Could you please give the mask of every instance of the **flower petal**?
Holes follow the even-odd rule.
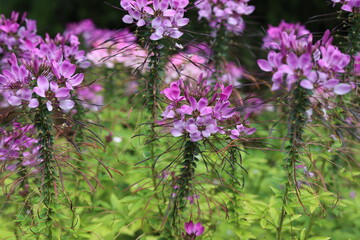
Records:
[[[49,83],[48,79],[44,76],[42,76],[42,75],[38,77],[37,82],[38,87],[44,92],[45,92],[49,90]]]
[[[307,80],[303,80],[300,82],[300,86],[306,89],[309,89],[310,90],[314,88],[313,83],[311,81]]]
[[[341,83],[337,85],[336,85],[334,89],[334,93],[338,95],[342,95],[346,94],[351,91],[352,88],[350,84]]]
[[[71,89],[65,88],[61,88],[57,89],[55,93],[55,97],[60,98],[64,98],[69,96],[70,90]]]
[[[64,100],[60,102],[59,107],[64,110],[69,110],[73,108],[75,104],[75,102],[71,100],[67,100],[69,99],[65,100]]]
[[[35,99],[31,99],[28,105],[29,108],[35,108],[39,106],[39,104],[38,100],[34,98]]]
[[[272,71],[272,67],[269,62],[263,59],[259,59],[257,62],[259,67],[260,67],[260,69],[266,72],[268,72]]]

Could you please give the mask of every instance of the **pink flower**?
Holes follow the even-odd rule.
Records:
[[[334,1],[334,6],[336,3],[340,3],[343,4],[341,8],[343,10],[348,12],[352,12],[356,13],[360,12],[360,0],[332,0],[333,3]]]
[[[130,24],[136,21],[136,25],[139,27],[145,26],[151,28],[152,32],[150,39],[155,41],[163,38],[164,37],[168,37],[176,39],[182,36],[184,34],[178,29],[188,24],[189,20],[188,18],[184,18],[185,8],[189,2],[188,0],[156,0],[152,1],[144,0],[121,0],[120,3],[123,9],[129,13],[123,17],[123,22]]]
[[[208,138],[215,134],[222,135],[235,139],[241,135],[249,135],[253,133],[255,129],[250,129],[244,128],[233,130],[239,132],[231,134],[232,126],[241,124],[245,122],[241,121],[239,115],[230,105],[229,99],[232,93],[233,89],[232,85],[224,86],[221,82],[212,87],[207,85],[207,82],[201,73],[195,86],[193,83],[185,84],[182,79],[171,83],[169,88],[166,88],[161,92],[170,103],[162,114],[163,120],[162,124],[166,126],[171,126],[170,133],[175,137],[183,136],[190,139],[190,141],[195,142]]]
[[[218,131],[218,128],[216,122],[211,116],[202,117],[198,116],[195,121],[192,117],[186,123],[186,131],[191,134],[190,135],[190,140],[194,142],[202,140],[203,138],[207,138]]]
[[[249,15],[255,10],[255,6],[249,6],[248,4],[249,0],[220,0],[216,1],[210,0],[195,0],[195,6],[199,9],[198,14],[199,15],[198,20],[205,18],[209,23],[210,27],[217,29],[220,29],[223,25],[227,31],[231,32],[236,35],[240,34],[244,31],[245,25],[244,21],[242,17],[245,15]]]
[[[68,110],[72,108],[73,108],[74,104],[73,100],[65,99],[70,97],[70,93],[71,89],[63,87],[61,88],[60,89],[57,83],[53,81],[49,82],[49,80],[45,77],[41,75],[41,76],[38,77],[37,82],[37,87],[34,87],[34,91],[38,96],[49,99],[46,103],[46,104],[48,111],[52,111],[53,108],[52,103],[56,97],[59,101],[59,105],[61,109]]]
[[[173,82],[170,84],[170,88],[168,88],[164,89],[161,93],[165,95],[169,100],[176,102],[183,100],[185,98],[182,96],[180,96],[181,91],[179,87],[179,83],[177,82]]]
[[[256,129],[257,128],[248,128],[246,127],[242,124],[236,126],[236,129],[231,130],[231,133],[230,138],[234,139],[238,139],[241,135],[251,135],[255,133]]]
[[[312,34],[299,24],[293,25],[282,22],[279,27],[276,27],[268,32],[269,37],[264,40],[268,48],[273,49],[268,54],[268,60],[259,59],[258,64],[261,70],[272,73],[272,82],[273,80],[272,90],[280,90],[284,82],[289,92],[292,89],[294,84],[298,83],[300,87],[311,90],[321,89],[327,93],[331,92],[338,95],[344,95],[351,91],[354,83],[348,82],[340,82],[341,76],[350,62],[350,56],[342,53],[336,46],[332,45],[332,38],[329,30],[325,31],[323,38],[314,44],[312,42]],[[301,35],[308,34],[306,38]],[[291,27],[297,28],[291,31]],[[325,95],[332,96],[330,93]],[[274,40],[274,44],[270,43]]]
[[[199,235],[203,234],[205,228],[204,228],[200,222],[195,224],[191,221],[189,222],[184,224],[185,226],[185,230],[188,235],[193,236],[201,236]]]

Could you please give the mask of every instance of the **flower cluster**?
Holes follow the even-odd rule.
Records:
[[[19,166],[28,167],[36,167],[43,160],[39,158],[40,154],[39,151],[38,140],[32,137],[35,133],[35,129],[33,125],[22,126],[18,123],[13,123],[13,131],[8,131],[2,130],[0,138],[0,162],[7,165],[7,170],[15,170]]]
[[[8,19],[3,15],[0,16],[0,71],[7,66],[7,61],[10,57],[10,52],[16,52],[18,56],[20,56],[23,58],[29,58],[29,53],[39,45],[41,41],[41,37],[37,35],[37,30],[36,21],[32,20],[26,18],[26,14],[23,15],[19,21],[19,13],[15,12],[12,12],[11,17]]]
[[[130,67],[134,69],[138,68],[142,64],[148,53],[135,42],[137,37],[127,29],[119,30],[113,30],[97,28],[90,19],[86,19],[80,22],[68,24],[67,28],[64,34],[66,36],[71,35],[75,35],[84,40],[84,45],[85,49],[90,49],[86,55],[87,59],[92,62],[93,65],[98,66],[103,66],[107,68],[114,68],[116,64],[120,63],[126,67]]]
[[[273,83],[272,90],[279,90],[284,84],[289,92],[295,83],[299,83],[301,87],[312,90],[321,89],[325,92],[339,95],[343,95],[349,92],[352,88],[352,82],[344,83],[341,76],[346,70],[346,68],[350,61],[350,56],[342,53],[336,46],[332,45],[332,38],[328,29],[322,38],[314,44],[312,41],[313,37],[311,33],[304,36],[300,36],[294,30],[289,33],[285,31],[280,33],[281,37],[275,39],[273,43],[268,40],[268,45],[271,49],[268,55],[267,60],[263,59],[258,60],[259,67],[264,71],[273,73],[272,78]],[[302,29],[302,33],[307,32],[299,26],[298,29]]]
[[[200,19],[205,18],[210,23],[210,27],[213,28],[218,29],[222,27],[225,27],[227,31],[231,32],[234,34],[239,35],[244,31],[245,25],[243,18],[243,15],[249,15],[255,10],[255,6],[249,6],[248,4],[249,0],[197,0],[194,5],[199,9],[198,14]]]
[[[11,106],[22,106],[26,105],[30,108],[37,108],[42,101],[46,104],[48,111],[52,111],[54,106],[59,107],[64,110],[69,110],[73,108],[75,104],[73,100],[71,100],[71,91],[83,81],[84,75],[81,73],[75,73],[76,69],[76,65],[72,64],[69,60],[64,58],[61,52],[63,49],[46,49],[50,51],[40,51],[43,55],[32,56],[34,57],[31,61],[18,60],[14,53],[9,61],[10,69],[4,69],[0,75],[0,89],[2,90],[3,96]]]
[[[360,0],[331,0],[334,4],[335,5],[337,3],[343,4],[342,5],[341,9],[348,12],[360,12]]]
[[[11,106],[26,106],[30,108],[36,108],[42,103],[46,104],[48,111],[52,111],[53,107],[59,107],[64,110],[69,110],[73,108],[75,103],[71,98],[75,88],[81,84],[84,77],[84,73],[76,73],[77,68],[86,68],[90,66],[84,51],[79,49],[80,42],[77,36],[70,34],[65,35],[57,34],[53,40],[47,34],[45,38],[36,35],[36,22],[22,17],[26,23],[26,27],[19,27],[18,20],[19,13],[13,13],[10,19],[6,19],[3,15],[1,18],[0,37],[0,46],[6,46],[1,49],[7,64],[2,64],[2,68],[0,74],[0,92],[4,100]],[[11,40],[13,37],[16,41]]]
[[[182,79],[171,83],[169,88],[165,89],[161,92],[170,102],[162,114],[163,120],[168,122],[171,126],[171,134],[175,137],[184,136],[188,136],[192,142],[196,142],[215,134],[219,134],[224,135],[233,139],[237,139],[245,135],[252,135],[257,129],[248,127],[248,122],[245,121],[247,117],[241,122],[239,114],[231,107],[229,99],[233,88],[231,85],[225,87],[223,84],[219,83],[212,87],[200,76],[196,84],[189,83],[187,86]]]
[[[360,53],[358,53],[358,54],[354,56],[354,73],[356,76],[360,76]]]
[[[83,40],[82,44],[84,44],[84,46],[88,48],[92,48],[97,46],[96,41],[97,43],[100,39],[101,40],[105,41],[109,39],[113,39],[117,34],[121,35],[125,35],[127,36],[132,35],[129,31],[125,30],[122,30],[120,32],[112,30],[107,29],[103,29],[97,28],[91,19],[84,19],[84,20],[74,23],[70,23],[68,24],[64,33],[65,36],[71,35],[75,35],[82,38]],[[123,33],[123,31],[127,32],[126,33],[126,34]]]
[[[151,40],[158,40],[164,37],[168,37],[172,38],[177,39],[184,34],[178,29],[188,24],[189,20],[188,18],[184,18],[185,8],[190,2],[187,0],[155,0],[151,1],[147,0],[121,0],[120,3],[122,8],[129,13],[123,17],[123,22],[130,24],[135,22],[138,27],[146,26],[150,27],[152,33],[150,37]]]
[[[194,239],[198,236],[202,235],[205,229],[200,222],[199,222],[195,224],[191,221],[185,223],[184,226],[186,233],[187,234],[183,234],[184,239]]]
[[[240,85],[239,81],[242,77],[244,72],[243,68],[232,62],[224,62],[223,65],[222,70],[219,74],[215,68],[214,64],[210,63],[210,50],[204,45],[201,45],[191,48],[184,53],[180,53],[173,56],[169,58],[170,60],[166,67],[166,71],[165,82],[168,83],[174,81],[180,77],[186,80],[191,80],[189,81],[197,80],[202,73],[203,78],[207,79],[209,83],[220,82],[235,86],[236,87]]]
[[[101,85],[97,84],[92,84],[87,86],[81,87],[77,87],[76,90],[76,94],[78,98],[81,102],[84,108],[89,109],[93,111],[98,111],[103,105],[103,97],[99,92],[103,91],[103,87]]]
[[[306,36],[311,32],[304,27],[306,26],[304,26],[299,23],[288,23],[282,20],[279,26],[275,26],[269,25],[266,36],[263,40],[263,48],[268,49],[273,49],[280,50],[281,46],[283,33],[285,32],[290,35],[293,31],[294,36],[299,40],[297,41],[304,42],[305,45],[307,40]]]

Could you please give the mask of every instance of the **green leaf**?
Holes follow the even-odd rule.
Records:
[[[306,228],[305,228],[301,231],[300,236],[300,240],[305,240],[306,230]]]
[[[260,226],[265,229],[267,228],[267,220],[265,218],[261,218],[260,221]]]
[[[307,239],[308,240],[329,240],[332,238],[330,237],[323,237],[319,236],[315,236]]]

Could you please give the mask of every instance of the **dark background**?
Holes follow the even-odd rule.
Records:
[[[119,0],[22,0],[0,0],[0,13],[4,14],[8,17],[12,10],[23,12],[28,12],[28,18],[36,19],[38,23],[38,31],[40,34],[49,33],[53,36],[58,32],[62,32],[68,22],[75,22],[87,18],[91,18],[98,27],[104,28],[117,29],[125,26],[121,20],[124,12],[111,6],[119,7]],[[253,0],[249,3],[256,6],[256,10],[251,16],[246,19],[249,23],[248,26],[257,29],[266,28],[268,24],[276,25],[283,19],[289,22],[300,22],[304,24],[314,17],[314,21],[306,24],[307,28],[314,32],[322,32],[327,28],[332,28],[337,24],[336,15],[320,16],[319,15],[334,13],[338,8],[332,8],[331,0]],[[189,14],[195,14],[194,11]]]

